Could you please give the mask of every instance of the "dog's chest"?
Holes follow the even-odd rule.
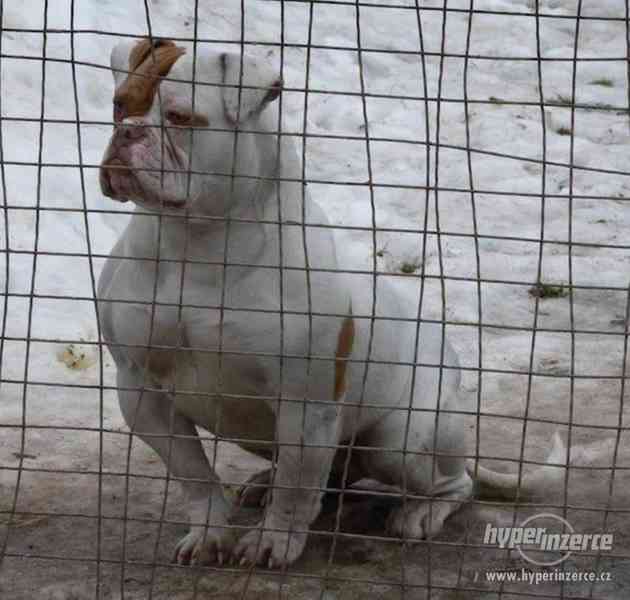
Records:
[[[282,360],[282,355],[303,356],[310,350],[316,354],[333,355],[334,347],[319,348],[320,323],[309,347],[309,304],[305,299],[307,286],[303,272],[287,271],[281,287],[277,269],[230,266],[224,273],[221,266],[187,263],[183,272],[178,262],[162,261],[156,273],[155,263],[124,259],[110,265],[111,279],[109,285],[103,285],[108,302],[101,316],[103,331],[119,366],[126,364],[142,371],[146,380],[175,392],[177,410],[201,426],[219,434],[239,438],[273,439],[274,419],[270,407],[279,393],[280,383],[296,377],[294,366]],[[314,310],[329,310],[317,299],[331,296],[314,276],[311,283]],[[285,292],[281,301],[280,288]]]
[[[281,330],[277,316],[246,309],[236,299],[245,295],[229,272],[224,279],[218,276],[216,267],[209,265],[188,265],[184,271],[171,263],[161,263],[158,269],[139,268],[134,260],[119,261],[106,294],[101,317],[105,337],[116,349],[116,354],[138,368],[145,369],[150,379],[165,385],[186,384],[192,387],[214,387],[218,377],[223,385],[249,388],[255,383],[258,387],[266,378],[256,353],[278,352],[279,337],[271,332]],[[247,286],[247,304],[257,308],[266,304],[265,291],[258,281]],[[225,284],[225,292],[214,282],[218,280]]]

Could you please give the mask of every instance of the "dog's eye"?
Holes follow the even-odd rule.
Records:
[[[165,112],[165,119],[174,126],[185,127],[209,127],[209,120],[204,115],[197,113],[193,113],[171,109]]]
[[[165,114],[166,119],[171,123],[176,126],[189,127],[193,125],[193,115],[173,110],[168,110]]]

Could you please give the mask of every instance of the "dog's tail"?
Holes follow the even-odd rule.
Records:
[[[555,432],[551,450],[546,459],[545,464],[530,472],[522,472],[519,483],[519,473],[504,473],[491,470],[480,465],[475,466],[475,460],[470,458],[467,462],[467,470],[478,486],[478,492],[481,497],[500,497],[506,499],[513,500],[517,497],[524,498],[542,490],[546,490],[557,485],[560,480],[564,478],[564,467],[567,455],[565,446],[558,432]]]

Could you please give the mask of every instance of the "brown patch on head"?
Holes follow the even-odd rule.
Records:
[[[334,397],[336,401],[340,400],[347,388],[347,381],[346,374],[348,362],[347,360],[351,354],[353,348],[355,331],[354,321],[351,314],[344,319],[343,323],[338,335],[335,366],[335,378]]]
[[[114,98],[114,120],[118,122],[129,116],[140,116],[146,114],[151,108],[161,78],[167,76],[175,62],[186,52],[185,48],[177,46],[171,40],[142,40],[136,44],[129,54],[129,75],[117,89]]]

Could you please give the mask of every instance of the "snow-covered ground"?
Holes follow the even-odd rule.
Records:
[[[287,1],[284,7],[283,130],[302,132],[306,63],[310,58],[307,133],[346,136],[352,139],[309,138],[306,144],[306,170],[311,195],[325,207],[337,229],[342,269],[371,270],[373,263],[406,294],[410,316],[417,314],[423,228],[428,195],[419,188],[427,183],[426,122],[431,132],[429,181],[440,190],[428,196],[427,278],[422,317],[442,318],[441,273],[448,332],[464,365],[463,393],[480,400],[482,411],[497,416],[481,418],[480,455],[519,458],[524,416],[529,417],[524,458],[540,461],[553,429],[572,439],[567,491],[544,501],[573,507],[565,514],[578,531],[614,530],[616,560],[602,560],[596,568],[613,572],[613,583],[564,587],[565,591],[600,598],[626,598],[630,587],[629,489],[630,436],[621,387],[630,246],[623,235],[630,225],[630,169],[625,7],[624,0],[540,0],[539,75],[534,0],[450,0],[445,24],[441,1],[420,1],[426,80],[419,55],[420,39],[414,1],[382,1],[360,8],[360,63],[357,51],[357,12],[351,2],[314,3],[309,29],[309,2]],[[127,442],[113,389],[99,394],[100,374],[92,281],[129,217],[99,192],[96,169],[110,134],[112,79],[106,68],[118,34],[147,35],[147,14],[142,0],[83,0],[75,2],[73,49],[70,0],[50,0],[46,17],[42,0],[8,0],[2,4],[1,97],[4,198],[10,253],[6,330],[0,399],[0,550],[14,499],[18,468],[23,466],[15,518],[0,575],[2,600],[56,597],[76,583],[94,585],[95,562],[67,562],[62,557],[91,558],[97,554],[96,520],[78,516],[98,514],[98,470],[103,470],[101,511],[110,518],[123,515]],[[513,507],[481,505],[459,511],[439,538],[452,546],[405,548],[404,574],[407,585],[432,585],[431,598],[454,598],[446,587],[482,586],[478,598],[492,598],[491,586],[474,580],[475,569],[506,566],[505,555],[473,547],[461,555],[461,542],[480,544],[484,522],[511,524]],[[339,543],[331,574],[357,579],[351,584],[330,583],[327,598],[401,597],[400,549],[394,544],[350,540]],[[125,583],[125,598],[146,598],[153,571],[138,564],[121,573],[121,519],[103,520],[100,556],[110,560],[99,573],[116,594]],[[241,34],[241,3],[234,0],[201,1],[197,35],[217,47],[237,49]],[[153,0],[148,3],[153,35],[190,38],[194,29],[193,1]],[[245,1],[245,41],[277,44],[282,36],[280,1]],[[129,516],[160,517],[162,481],[130,480]],[[155,598],[191,598],[192,573],[163,568],[154,573]],[[127,531],[128,558],[151,563],[157,528],[134,521]],[[236,573],[201,578],[197,598],[238,597],[246,578]],[[219,452],[219,472],[237,481],[261,466],[231,446]],[[329,546],[316,540],[295,570],[320,576],[326,572]],[[134,473],[162,475],[156,455],[134,443],[130,466]],[[319,597],[320,580],[288,577],[283,592],[297,598]],[[571,295],[536,300],[529,292],[540,271],[543,283],[577,286]],[[252,580],[252,597],[277,597],[278,579],[259,577]],[[181,526],[164,526],[157,556],[164,562]],[[278,46],[249,44],[246,49],[280,65]],[[359,63],[363,66],[371,165],[367,161]],[[507,586],[522,593],[560,595],[560,586],[522,586]],[[583,5],[577,57],[575,72],[571,60],[575,53],[575,25],[575,13]],[[104,385],[114,385],[112,360],[104,355]],[[181,521],[175,489],[166,514]],[[0,261],[0,289],[5,290],[5,253]],[[424,598],[425,590],[411,587],[405,597]],[[597,563],[573,557],[571,568]],[[352,185],[367,181],[369,165],[376,186]],[[571,111],[572,78],[579,110]],[[374,220],[379,230],[375,249],[370,228]],[[6,248],[5,225],[1,223],[0,247]],[[471,25],[466,79],[464,59]],[[610,492],[611,464],[618,465]],[[508,567],[528,566],[511,557]],[[515,462],[494,464],[513,471]],[[470,4],[478,11],[469,23]],[[40,29],[48,27],[45,47]],[[80,116],[80,144],[75,121]]]

